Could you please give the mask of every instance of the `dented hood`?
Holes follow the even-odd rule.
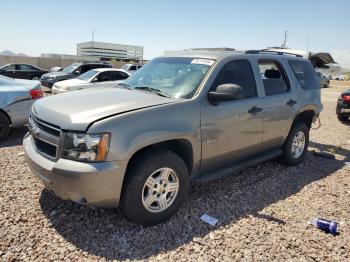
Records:
[[[105,88],[103,89],[96,89],[76,91],[52,96],[41,99],[34,103],[32,113],[38,118],[52,124],[56,125],[65,130],[70,130],[85,131],[91,123],[106,117],[140,109],[170,103],[178,101],[175,99],[163,97],[143,91],[130,90],[119,88]]]

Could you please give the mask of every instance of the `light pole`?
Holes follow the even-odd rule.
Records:
[[[95,32],[97,32],[96,28],[95,30],[92,31],[92,49],[94,46],[94,36]]]

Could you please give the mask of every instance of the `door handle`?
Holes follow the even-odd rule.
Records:
[[[262,108],[261,108],[254,106],[252,108],[248,110],[248,113],[254,114],[262,111]]]
[[[286,104],[286,105],[291,106],[295,105],[297,102],[296,100],[290,99]]]

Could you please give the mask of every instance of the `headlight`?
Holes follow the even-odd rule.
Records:
[[[66,133],[64,140],[62,156],[64,158],[75,160],[95,162],[105,161],[109,148],[110,138],[110,134],[106,133],[100,134],[94,134],[72,133]]]

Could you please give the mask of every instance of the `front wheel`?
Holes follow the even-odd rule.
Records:
[[[10,122],[6,115],[4,115],[1,111],[0,114],[0,141],[5,139],[9,135],[10,129]]]
[[[281,162],[288,165],[296,165],[300,163],[304,158],[307,151],[308,146],[309,142],[309,129],[304,122],[300,122],[293,125],[283,147],[283,152],[280,158]]]
[[[184,201],[187,194],[189,182],[189,176],[187,167],[183,160],[176,154],[169,151],[158,152],[143,154],[133,161],[129,170],[124,184],[122,201],[121,203],[122,209],[126,217],[133,222],[144,225],[154,225],[162,222],[173,216]]]

